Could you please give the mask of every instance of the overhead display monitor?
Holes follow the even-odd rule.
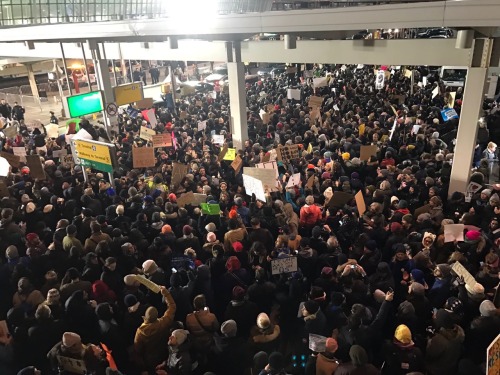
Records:
[[[102,91],[95,91],[93,92],[66,97],[67,107],[68,112],[70,118],[75,118],[98,112],[103,111],[103,106]]]

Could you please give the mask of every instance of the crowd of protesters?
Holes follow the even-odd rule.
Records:
[[[411,80],[397,68],[386,79],[384,89],[376,90],[373,66],[315,67],[314,75],[332,74],[327,86],[316,89],[293,73],[247,85],[248,138],[237,152],[246,168],[273,157],[277,145],[299,145],[299,158],[277,162],[280,188],[266,194],[265,202],[245,193],[241,169],[236,171],[228,160],[217,160],[222,146],[211,143],[211,134],[224,134],[228,147],[232,146],[229,121],[229,98],[224,89],[215,97],[196,94],[179,100],[174,107],[157,109],[156,132],[174,134],[173,148],[155,148],[156,166],[134,170],[132,148],[146,146],[139,127],[151,125],[138,114],[120,114],[120,132],[109,135],[84,119],[79,125],[95,139],[116,144],[117,164],[111,181],[100,171],[87,169],[87,183],[81,166],[60,162],[53,151],[70,149],[65,135],[51,140],[41,128],[28,129],[21,120],[17,136],[3,140],[3,153],[24,145],[29,155],[39,153],[47,178],[35,179],[23,162],[2,179],[0,235],[0,321],[0,371],[1,375],[73,374],[68,365],[84,365],[88,374],[218,374],[283,374],[330,375],[387,374],[472,375],[485,373],[486,349],[500,331],[500,311],[493,301],[499,280],[500,196],[488,182],[497,157],[496,145],[500,124],[495,103],[485,103],[485,116],[480,125],[473,180],[482,187],[472,196],[448,191],[458,120],[443,121],[441,114],[451,88],[442,85],[437,74],[424,67],[415,67],[415,84],[427,76],[427,83],[410,88]],[[177,204],[177,200],[188,192],[207,194],[207,202],[220,205],[220,214],[203,214],[198,206]],[[292,273],[272,274],[272,260],[295,256],[299,268]],[[448,242],[444,235],[444,225],[465,223],[465,236]],[[187,164],[190,168],[177,186],[172,184],[172,162]],[[340,203],[334,194],[363,194],[366,211],[360,215],[354,198]],[[311,95],[324,97],[318,119],[307,103]],[[377,145],[377,153],[365,161],[360,160],[361,145]],[[458,277],[451,267],[458,261],[475,279]],[[141,275],[160,287],[159,293],[145,287],[135,275]],[[288,86],[301,90],[301,100],[286,100]],[[301,182],[286,188],[287,182],[293,173],[301,173]],[[453,106],[460,115],[462,90],[457,90]],[[262,123],[261,110],[270,112],[269,124]],[[198,123],[206,120],[206,129],[198,131]],[[436,86],[440,87],[438,96],[431,94]]]

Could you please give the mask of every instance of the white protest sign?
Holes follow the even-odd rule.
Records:
[[[287,92],[287,98],[290,99],[299,100],[301,99],[300,90],[301,89],[293,89],[289,88]]]
[[[463,277],[464,280],[466,284],[469,288],[473,288],[477,282],[473,276],[470,273],[462,264],[457,261],[452,266],[452,270],[459,276]]]
[[[224,143],[224,135],[220,135],[214,134],[212,136],[212,141],[214,144],[223,145]]]
[[[412,132],[412,134],[417,134],[421,126],[419,125],[413,125]]]
[[[377,73],[376,78],[375,87],[378,91],[379,90],[384,88],[385,80],[385,71],[383,70],[379,70]]]
[[[6,177],[9,173],[10,169],[10,165],[8,161],[5,158],[1,157],[0,158],[0,176]]]
[[[439,87],[436,87],[432,92],[432,99],[434,99],[439,93]]]
[[[262,182],[259,180],[251,176],[243,174],[243,181],[246,192],[246,194],[252,196],[250,195],[255,194],[257,199],[266,202],[266,198]]]
[[[446,224],[448,225],[444,225],[444,234],[445,238],[444,242],[464,241],[464,224]]]
[[[333,108],[335,111],[339,111],[339,108],[337,104],[336,103],[333,107]]]
[[[318,78],[313,78],[313,84],[315,88],[318,88],[328,86],[328,78],[326,77],[322,77]]]
[[[396,129],[397,121],[397,119],[395,119],[393,126],[390,132],[389,140],[392,140],[393,135]]]
[[[482,185],[474,182],[470,182],[467,188],[467,192],[471,192],[475,194],[475,193],[481,189]]]
[[[152,108],[148,110],[147,113],[146,113],[152,128],[155,128],[157,125],[157,121],[155,113],[155,110]]]
[[[289,256],[291,257],[285,257],[271,260],[272,275],[287,273],[296,272],[297,270],[297,258],[293,256]]]
[[[206,120],[204,121],[199,121],[198,124],[198,131],[201,131],[205,130],[207,125],[207,121]]]
[[[56,124],[50,124],[46,126],[45,127],[46,131],[49,138],[58,138],[59,134],[59,126]]]
[[[290,177],[286,186],[288,189],[288,187],[292,187],[296,185],[300,185],[301,177],[300,173],[295,173],[297,174],[294,174]]]
[[[274,169],[258,168],[244,167],[243,172],[245,175],[250,176],[260,181],[263,187],[264,191],[268,190],[269,191],[276,191],[279,186],[277,179],[276,172]]]
[[[279,173],[277,163],[274,158],[274,160],[267,162],[259,163],[254,166],[257,168],[271,169],[275,170],[276,176],[277,179],[279,177]],[[273,151],[274,151],[274,155],[276,153],[275,150],[274,149],[270,151]],[[270,161],[272,157],[272,156],[271,152],[270,153],[271,154]]]

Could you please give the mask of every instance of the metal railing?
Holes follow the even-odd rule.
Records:
[[[191,9],[200,8],[200,0],[38,0],[28,1],[0,0],[0,27],[39,24],[91,22],[125,20],[123,19],[162,18],[172,16],[175,8],[178,12],[181,4],[187,18]],[[298,0],[204,0],[203,7],[213,7],[218,14],[265,12],[273,10],[304,9],[329,8],[355,6],[401,3],[435,1],[439,0],[341,0],[334,1]]]

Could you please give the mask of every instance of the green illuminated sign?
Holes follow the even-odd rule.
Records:
[[[71,96],[66,98],[67,100],[69,115],[72,118],[79,117],[90,114],[102,111],[103,109],[103,104],[102,95],[101,91],[97,91]]]

